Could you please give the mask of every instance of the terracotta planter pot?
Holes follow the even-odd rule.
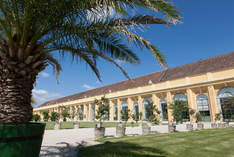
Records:
[[[147,125],[146,126],[142,126],[142,135],[145,135],[150,134],[151,130],[151,127]]]
[[[74,125],[74,129],[79,129],[80,127],[80,123],[79,122],[75,122]]]
[[[116,136],[119,137],[125,136],[126,127],[121,123],[120,122],[116,128]]]
[[[217,128],[217,123],[211,123],[211,128]]]
[[[190,131],[194,130],[193,129],[193,124],[189,123],[190,124],[186,124],[186,129]]]
[[[54,128],[54,130],[59,130],[61,126],[59,122],[56,122]]]
[[[197,129],[200,129],[198,130],[203,129],[204,129],[204,124],[202,123],[197,123]]]
[[[103,127],[99,127],[101,128],[96,127],[94,133],[95,131],[95,139],[104,138],[105,132],[105,128]]]
[[[171,132],[175,132],[176,130],[176,124],[174,123],[170,123],[172,122],[168,123],[168,132],[170,133]]]

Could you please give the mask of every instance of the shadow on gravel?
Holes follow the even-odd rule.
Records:
[[[65,142],[60,142],[62,143],[57,143],[57,146],[42,146],[41,148],[40,157],[76,157],[77,155],[77,146],[72,146],[69,144]],[[79,143],[76,144],[79,145]]]
[[[114,142],[116,143],[108,142],[103,143],[105,144],[101,144],[92,146],[84,147],[80,148],[78,157],[105,157],[119,157],[117,156],[126,157],[165,157],[168,155],[165,151],[155,148],[150,147],[146,147],[131,143],[123,142]]]

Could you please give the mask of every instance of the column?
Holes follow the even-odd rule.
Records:
[[[112,100],[110,100],[109,103],[109,110],[110,116],[109,114],[110,118],[109,116],[110,120],[110,121],[114,121],[114,104]]]
[[[139,114],[140,118],[139,116],[140,119],[138,120],[142,121],[142,117],[143,119],[142,114],[143,114],[142,111],[142,102],[143,100],[141,96],[138,96],[138,104],[139,110]]]
[[[92,121],[92,104],[88,104],[89,108],[89,119],[87,120]]]
[[[129,121],[133,121],[133,119],[131,115],[134,113],[134,106],[133,108],[134,100],[133,102],[132,98],[128,97],[127,102],[128,100],[128,108],[130,111],[129,116],[129,118],[130,116]]]
[[[118,113],[118,121],[122,120],[121,119],[121,100],[119,99],[117,99],[117,103]]]
[[[189,108],[194,110],[195,112],[193,116],[190,115],[190,122],[196,122],[195,113],[196,115],[196,100],[194,98],[194,93],[191,89],[187,89],[186,91],[187,95]]]
[[[95,120],[97,120],[96,117],[99,106],[100,105],[95,104]]]
[[[160,99],[159,98],[156,94],[152,94],[152,99],[153,103],[160,112],[161,112],[160,108],[159,104],[160,105],[159,103]],[[160,114],[156,116],[159,116],[157,117],[160,121],[161,119],[160,118]]]
[[[172,122],[173,120],[172,110],[170,109],[169,108],[172,102],[172,97],[171,92],[167,92],[167,99],[168,113],[168,122]]]
[[[214,88],[214,87],[215,86],[212,85],[208,86],[208,91],[209,103],[210,107],[211,119],[212,122],[215,122],[215,116],[218,112],[218,110],[216,98],[216,94]]]
[[[82,104],[84,105],[84,114],[83,112],[84,117],[83,115],[83,120],[86,121],[87,119],[87,114],[86,116],[87,112],[87,105],[86,104]]]

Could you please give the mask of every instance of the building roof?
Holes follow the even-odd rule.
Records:
[[[46,102],[43,104],[38,106],[37,108],[45,106],[52,105],[58,103],[62,103],[67,102],[72,100],[76,100],[84,98],[89,97],[106,94],[110,92],[115,92],[138,87],[149,85],[149,83],[153,83],[153,84],[166,81],[182,78],[209,72],[216,71],[232,67],[234,67],[234,52],[233,52],[226,54],[195,62],[176,67],[146,75],[129,80],[124,81],[109,85],[94,89],[68,96],[53,100]]]

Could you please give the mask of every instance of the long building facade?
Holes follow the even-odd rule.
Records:
[[[194,110],[202,116],[202,121],[209,121],[213,122],[217,121],[216,115],[221,112],[221,120],[226,120],[231,118],[234,113],[234,109],[230,108],[228,111],[223,109],[223,104],[227,98],[234,96],[234,52],[184,65],[143,76],[106,86],[90,90],[54,100],[49,101],[33,109],[34,114],[39,114],[44,110],[60,112],[60,106],[64,106],[68,107],[72,118],[70,120],[94,121],[97,108],[93,103],[94,99],[99,99],[104,96],[110,100],[109,105],[110,109],[109,114],[106,118],[107,121],[121,121],[121,110],[125,109],[129,109],[131,113],[142,113],[142,120],[147,120],[145,107],[149,99],[156,106],[160,112],[160,121],[173,121],[172,111],[168,109],[174,100],[180,100],[187,101],[190,108]],[[194,123],[195,117],[191,116],[187,119]],[[79,114],[78,109],[81,111]]]

